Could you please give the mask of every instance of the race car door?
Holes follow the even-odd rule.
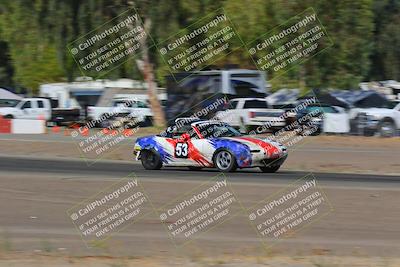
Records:
[[[200,167],[209,165],[209,162],[205,158],[202,153],[203,146],[205,141],[198,136],[196,132],[190,130],[191,129],[185,128],[188,129],[184,133],[174,140],[175,145],[174,154],[174,163],[170,165],[183,166],[189,166]]]

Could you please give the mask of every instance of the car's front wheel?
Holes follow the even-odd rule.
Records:
[[[222,172],[232,172],[236,170],[237,166],[236,160],[233,154],[230,152],[226,150],[222,150],[218,152],[217,152],[214,157],[214,165]]]
[[[380,123],[379,130],[381,138],[382,137],[392,137],[396,135],[396,128],[394,122],[390,120],[384,120],[384,121]]]
[[[141,162],[144,168],[148,170],[157,170],[161,168],[162,166],[162,162],[160,157],[158,153],[154,151],[150,150],[143,150],[142,149],[140,159],[141,157]]]
[[[274,173],[278,171],[280,167],[280,165],[276,166],[268,166],[258,167],[260,168],[262,172],[267,173]]]

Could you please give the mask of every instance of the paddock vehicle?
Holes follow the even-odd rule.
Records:
[[[323,129],[324,121],[324,115],[329,113],[330,114],[344,114],[345,112],[343,108],[338,107],[320,103],[318,104],[313,104],[309,105],[303,109],[299,110],[296,115],[300,128],[298,131],[300,134],[307,135],[313,135],[313,136],[321,134],[325,130]]]
[[[390,137],[397,136],[400,129],[400,102],[392,102],[385,108],[370,108],[366,109],[356,108],[350,110],[350,119],[359,121],[362,114],[365,119],[363,125],[363,130],[365,135],[373,135],[376,133],[383,137]]]
[[[152,170],[159,169],[163,166],[185,166],[193,170],[198,170],[204,168],[211,168],[215,167],[222,172],[230,172],[234,171],[238,168],[249,168],[256,167],[260,168],[262,172],[272,173],[277,171],[287,158],[287,151],[286,147],[272,140],[242,136],[243,135],[231,126],[225,123],[217,121],[195,120],[188,120],[183,118],[175,120],[175,125],[171,126],[162,134],[138,138],[134,147],[134,152],[137,160],[141,160],[142,164],[145,169]]]
[[[10,119],[30,119],[35,120],[40,119],[52,122],[59,124],[64,123],[74,122],[79,120],[80,112],[80,108],[58,108],[58,101],[47,98],[25,98],[17,102],[16,101],[12,107],[0,107],[0,116]]]
[[[232,126],[242,129],[242,131],[248,132],[252,130],[257,130],[257,132],[274,131],[278,131],[286,126],[286,121],[284,117],[285,110],[281,109],[275,109],[269,105],[266,99],[260,98],[236,98],[231,100],[230,99],[229,109],[217,112],[215,117],[222,121],[228,123]]]
[[[103,107],[91,106],[87,108],[88,118],[89,121],[94,121],[98,126],[102,127],[105,125],[110,124],[109,120],[113,120],[116,114],[123,114],[128,113],[127,118],[129,118],[133,121],[139,122],[143,126],[151,126],[152,116],[153,116],[150,108],[143,102],[138,100],[124,99],[114,99],[111,107]]]

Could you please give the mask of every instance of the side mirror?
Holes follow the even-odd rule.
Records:
[[[190,139],[190,135],[186,133],[183,133],[180,138],[182,141],[188,141]]]

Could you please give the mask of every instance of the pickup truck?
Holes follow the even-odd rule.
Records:
[[[329,132],[329,129],[324,129],[324,122],[326,116],[330,116],[332,120],[339,121],[341,120],[337,118],[342,118],[347,115],[344,109],[340,107],[336,106],[332,106],[327,104],[316,103],[307,105],[304,109],[298,110],[296,115],[297,121],[300,126],[298,129],[298,133],[304,135],[318,135],[324,132]],[[342,129],[347,125],[345,121],[344,123],[339,123]],[[336,130],[338,127],[336,125]]]
[[[390,137],[398,135],[400,128],[400,102],[392,102],[385,108],[370,108],[366,109],[360,108],[354,108],[350,110],[350,119],[357,122],[357,124],[359,127],[361,122],[363,130],[365,135],[373,135],[377,133],[383,137]],[[360,119],[363,118],[363,120]]]
[[[114,99],[110,107],[103,107],[91,106],[87,108],[88,120],[93,122],[96,126],[100,126],[102,127],[109,124],[109,120],[110,120],[118,114],[129,114],[129,119],[136,122],[142,126],[150,126],[151,124],[153,115],[151,110],[146,103],[138,100],[126,99]]]
[[[65,109],[57,108],[57,102],[47,98],[25,98],[15,103],[12,107],[0,107],[0,116],[10,119],[38,119],[55,122],[55,123],[72,122],[79,120],[80,112],[79,108]]]
[[[258,133],[269,131],[278,131],[286,126],[285,110],[281,109],[276,109],[270,106],[265,98],[236,98],[230,100],[227,110],[217,112],[214,118],[227,123],[239,129],[243,132],[247,132],[254,130]]]

